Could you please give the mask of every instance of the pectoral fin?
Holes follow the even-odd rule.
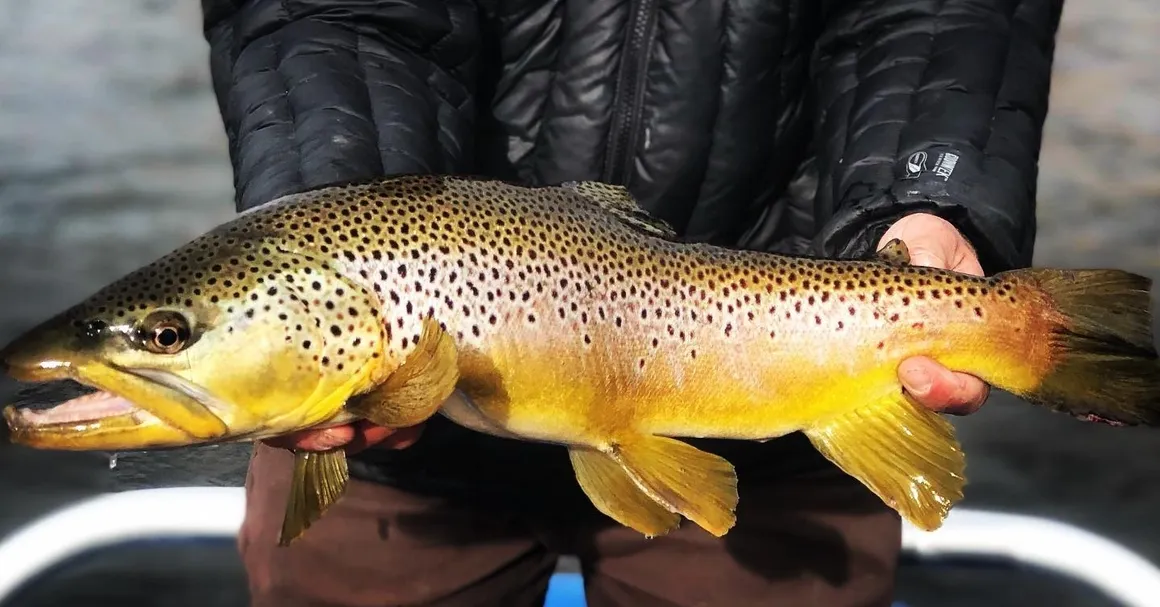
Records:
[[[619,463],[605,453],[574,447],[568,451],[579,484],[598,510],[620,523],[641,533],[650,538],[666,534],[679,526],[680,516],[654,500],[642,491]]]
[[[910,262],[910,257],[907,245],[901,239],[895,238],[888,242],[874,254],[874,258],[883,262],[895,265],[908,265]]]
[[[950,423],[940,416],[913,403],[900,393],[882,402],[865,406],[805,431],[815,448],[845,472],[860,481],[908,521],[920,529],[931,531],[940,527],[953,505],[963,498],[965,459]]]
[[[411,426],[424,422],[437,412],[442,403],[452,394],[459,379],[457,351],[453,340],[437,321],[429,317],[423,320],[422,331],[418,343],[399,368],[382,383],[371,391],[352,398],[346,405],[348,411],[379,425],[395,428]]]
[[[623,467],[635,484],[650,497],[670,511],[681,514],[719,538],[735,524],[735,510],[738,500],[737,479],[733,466],[725,459],[698,449],[676,439],[654,436],[636,436],[611,444],[608,454]]]
[[[301,451],[295,452],[294,466],[287,506],[280,537],[279,545],[286,546],[296,539],[324,514],[328,507],[340,498],[345,490],[349,476],[345,451],[341,449],[323,452],[311,452]]]

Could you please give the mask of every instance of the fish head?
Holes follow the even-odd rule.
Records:
[[[336,270],[334,258],[294,251],[292,240],[265,237],[245,238],[213,233],[107,286],[83,302],[32,329],[0,351],[0,363],[9,375],[27,382],[72,379],[100,391],[43,411],[9,408],[5,412],[15,442],[43,448],[127,449],[253,439],[279,435],[325,423],[340,414],[347,398],[380,382],[381,353],[387,336],[373,295]]]

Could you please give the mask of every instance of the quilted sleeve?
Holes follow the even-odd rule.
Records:
[[[1035,231],[1035,200],[1038,154],[1046,115],[1055,38],[1063,0],[848,0],[836,3],[816,50],[813,65],[819,109],[815,124],[818,141],[820,232],[813,246],[821,254],[850,257],[868,254],[889,225],[905,214],[927,210],[956,224],[977,249],[984,270],[989,273],[1030,264]]]
[[[214,87],[228,137],[239,211],[282,195],[322,185],[368,179],[387,174],[462,171],[470,160],[475,64],[479,33],[474,3],[469,0],[202,0],[205,34],[209,47]]]

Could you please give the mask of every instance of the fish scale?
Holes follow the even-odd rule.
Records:
[[[252,210],[125,278],[21,337],[0,354],[10,374],[37,381],[68,376],[103,390],[100,408],[67,403],[33,416],[9,408],[4,412],[16,442],[48,448],[116,450],[261,438],[360,419],[391,427],[413,426],[439,412],[467,428],[510,438],[554,443],[567,448],[578,482],[600,512],[648,536],[662,535],[686,518],[718,536],[734,526],[738,483],[730,462],[672,437],[708,437],[758,441],[802,431],[820,452],[920,528],[935,529],[963,494],[965,463],[951,424],[905,397],[895,369],[903,359],[922,355],[1042,406],[1099,422],[1154,425],[1160,421],[1160,366],[1153,341],[1148,278],[1114,270],[1019,269],[986,278],[909,265],[905,245],[895,241],[870,260],[836,260],[793,257],[682,242],[670,226],[648,215],[623,188],[588,181],[530,188],[493,180],[440,176],[404,176],[289,195]],[[297,452],[281,542],[296,538],[341,495],[348,475],[342,449],[321,453]]]

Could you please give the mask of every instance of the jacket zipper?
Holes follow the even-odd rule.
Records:
[[[648,65],[656,21],[656,0],[639,0],[631,14],[616,87],[613,111],[605,157],[603,180],[609,183],[625,185],[634,171],[634,152],[639,134],[642,107]]]

